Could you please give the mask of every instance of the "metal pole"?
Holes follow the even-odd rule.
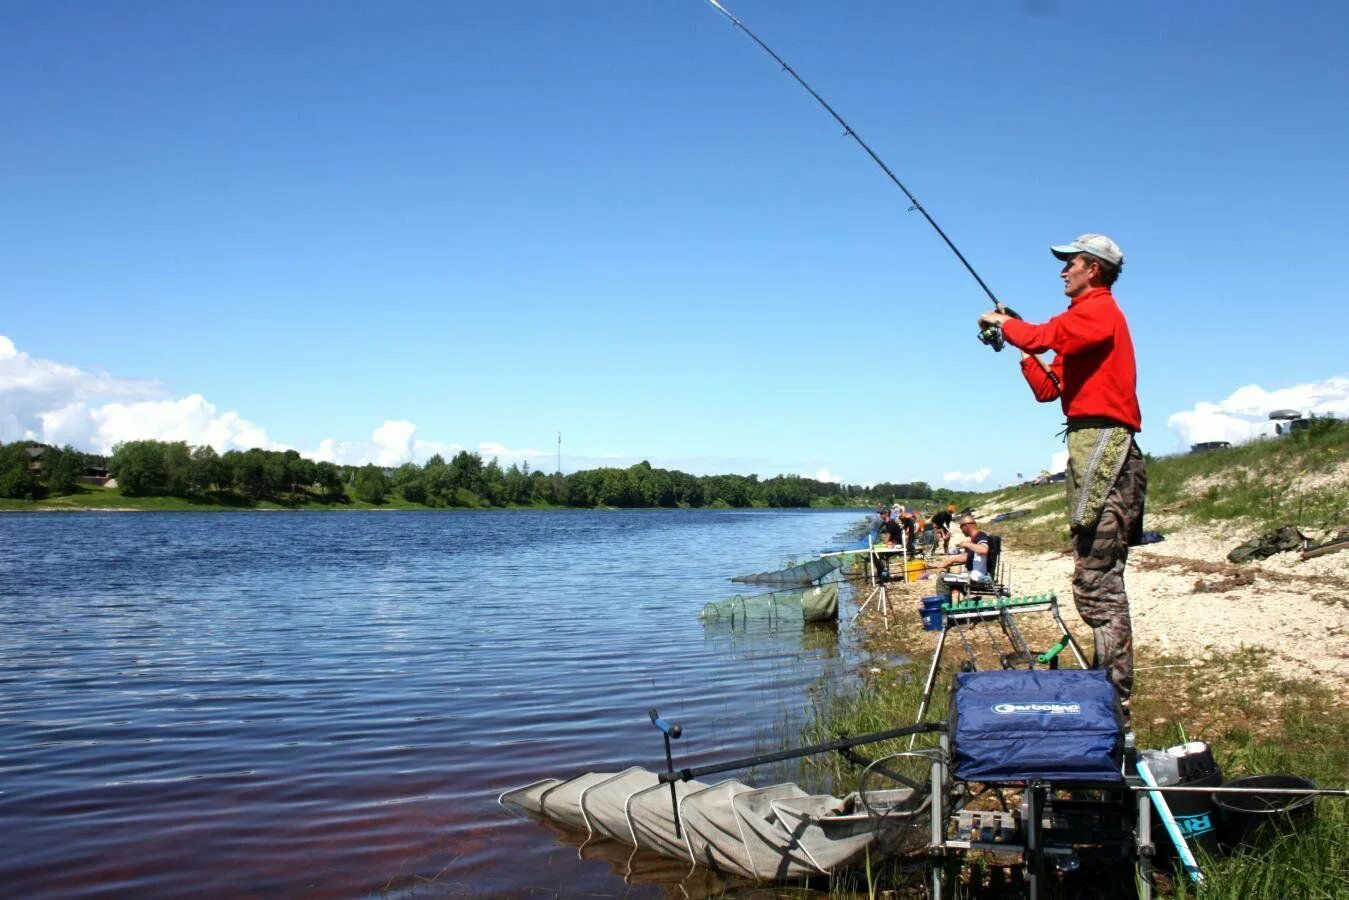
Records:
[[[808,756],[919,733],[942,731],[946,728],[946,722],[929,722],[822,743],[789,750],[738,759],[719,764],[659,773],[661,781],[690,780],[698,777],[752,767],[763,764]]]
[[[1070,646],[1081,668],[1085,669],[1089,668],[1085,658],[1084,652],[1064,622],[1059,612],[1057,599],[1056,595],[1051,605],[1052,616],[1059,626],[1063,634],[1068,640]]]
[[[867,598],[859,608],[857,614],[859,619],[861,615],[870,604],[883,589],[883,585],[878,585],[873,588]]]
[[[916,721],[921,722],[929,704],[935,684],[936,676],[950,624],[950,620],[944,614],[943,619],[943,625],[924,686]],[[913,741],[911,740],[910,749],[912,749]]]
[[[674,769],[672,757],[671,738],[677,739],[682,733],[682,728],[676,724],[669,723],[659,717],[658,710],[652,707],[649,711],[650,720],[663,733],[665,754],[667,759],[667,772],[673,773]],[[675,784],[673,779],[669,781],[672,807],[672,814],[676,837],[681,837],[681,828]]]
[[[1136,851],[1138,855],[1138,877],[1140,889],[1140,900],[1152,900],[1152,860],[1155,850],[1152,842],[1150,805],[1146,794],[1140,793],[1138,796],[1137,811]]]
[[[929,856],[932,861],[932,896],[937,900],[943,896],[945,870],[943,852],[945,822],[946,812],[944,806],[946,783],[944,760],[949,750],[949,736],[943,731],[938,739],[940,752],[932,756],[930,770],[930,815]]]
[[[1281,796],[1316,796],[1349,797],[1349,789],[1259,788],[1229,787],[1169,786],[1153,786],[1130,786],[1133,791],[1162,793],[1183,792],[1276,795]]]

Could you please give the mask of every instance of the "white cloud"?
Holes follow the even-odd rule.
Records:
[[[1061,450],[1052,454],[1049,465],[1048,471],[1052,474],[1065,471],[1067,466],[1069,455],[1068,450]]]
[[[315,450],[303,452],[308,457],[341,465],[357,465],[374,464],[386,467],[394,467],[409,462],[423,463],[437,453],[448,458],[466,448],[459,445],[420,440],[416,438],[417,425],[407,420],[387,420],[373,430],[370,441],[342,442],[330,438],[322,440]]]
[[[107,454],[122,441],[149,439],[211,446],[220,452],[258,448],[277,450],[288,447],[271,439],[264,428],[233,411],[222,412],[199,393],[176,399],[163,399],[164,389],[158,381],[119,378],[32,356],[17,349],[9,338],[0,334],[0,441],[33,440]],[[421,463],[436,454],[449,457],[467,448],[457,444],[419,439],[414,422],[390,419],[373,430],[369,441],[345,442],[325,438],[307,457],[354,466],[369,463],[390,467],[410,461]],[[552,458],[548,451],[510,448],[495,442],[483,442],[475,449],[486,460],[497,458],[503,466]]]
[[[534,463],[541,459],[552,459],[554,454],[536,449],[512,449],[496,442],[483,442],[478,445],[477,452],[486,460],[496,458],[503,467],[527,462],[531,463],[531,469],[538,468]]]
[[[411,458],[416,427],[412,422],[403,420],[387,420],[373,431],[372,438],[377,448],[374,462],[379,465],[390,466],[406,462]]]
[[[358,460],[365,456],[366,444],[356,444],[340,443],[330,438],[321,441],[316,449],[302,454],[316,461],[356,465]]]
[[[943,481],[951,483],[970,484],[981,484],[987,480],[991,474],[992,470],[986,466],[972,472],[951,471],[947,472],[943,475]]]
[[[213,446],[219,452],[257,448],[277,450],[291,446],[274,440],[263,426],[232,410],[222,411],[200,393],[173,398],[158,380],[121,378],[105,373],[91,373],[69,365],[33,357],[17,349],[9,338],[0,334],[0,442],[34,440],[108,454],[115,444],[128,440],[149,439]],[[409,461],[421,464],[437,453],[447,459],[470,448],[487,460],[496,459],[503,467],[528,464],[531,470],[554,471],[555,449],[513,448],[495,441],[482,441],[476,447],[422,438],[414,421],[389,418],[373,429],[367,440],[347,441],[327,437],[311,449],[295,448],[312,459],[350,465],[376,464],[390,468]],[[758,473],[768,478],[777,473],[798,472],[803,468],[785,468],[764,458],[716,457],[675,457],[660,459],[620,454],[578,455],[571,453],[563,455],[564,471],[607,466],[625,467],[646,458],[659,468],[671,468],[695,474]],[[840,483],[841,478],[825,467],[814,474],[819,481]]]
[[[1178,434],[1185,445],[1210,441],[1227,441],[1233,443],[1241,443],[1257,436],[1274,434],[1274,426],[1265,416],[1255,417],[1233,415],[1223,410],[1220,404],[1200,401],[1192,410],[1173,414],[1167,420],[1168,427]]]
[[[387,420],[373,431],[369,441],[341,442],[331,439],[324,439],[316,449],[303,454],[316,460],[332,462],[343,465],[362,465],[371,463],[385,467],[394,467],[409,462],[423,464],[433,456],[438,454],[447,459],[468,448],[458,444],[417,439],[417,426],[408,420]],[[495,458],[504,469],[513,464],[530,463],[533,470],[538,460],[552,458],[549,452],[531,449],[512,449],[496,442],[482,442],[474,449],[485,462]]]
[[[0,336],[0,440],[9,441],[25,439],[107,453],[120,441],[144,439],[210,444],[220,450],[275,447],[263,429],[233,412],[220,413],[198,393],[179,399],[156,399],[164,393],[162,385],[153,380],[120,378],[104,373],[90,373],[73,366],[34,357],[17,349],[8,337]]]
[[[1292,409],[1304,414],[1349,416],[1349,376],[1334,376],[1323,381],[1270,390],[1254,385],[1241,386],[1227,398],[1216,403],[1201,400],[1191,410],[1174,413],[1167,420],[1168,427],[1177,433],[1184,445],[1210,441],[1227,441],[1239,443],[1260,435],[1274,434],[1273,424],[1268,418],[1269,412],[1279,409]]]
[[[109,453],[117,443],[132,440],[183,441],[193,445],[209,444],[221,452],[259,447],[266,449],[286,449],[269,439],[264,429],[233,412],[218,413],[216,407],[198,393],[177,400],[145,401],[130,403],[110,402],[97,407],[78,402],[40,413],[41,429],[35,438],[51,444],[67,444],[101,453]]]
[[[118,378],[105,373],[90,373],[72,366],[37,358],[18,350],[8,337],[0,335],[0,441],[31,440],[46,440],[44,416],[54,415],[53,423],[74,438],[67,442],[83,447],[89,446],[91,435],[76,434],[75,422],[80,418],[79,410],[71,410],[63,415],[57,413],[70,407],[110,400],[136,400],[163,395],[162,387],[156,381]]]

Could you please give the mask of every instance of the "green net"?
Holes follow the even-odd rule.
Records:
[[[803,587],[818,581],[844,564],[844,558],[840,556],[830,556],[813,559],[804,563],[791,565],[778,570],[734,577],[733,582],[752,584],[760,584],[784,587]]]
[[[775,623],[779,621],[819,622],[837,620],[839,588],[837,581],[800,591],[783,592],[779,591],[747,596],[738,594],[727,600],[706,603],[699,615],[704,624],[718,624],[733,628],[747,626],[753,623]]]

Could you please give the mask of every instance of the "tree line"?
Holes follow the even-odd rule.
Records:
[[[826,482],[799,476],[777,476],[762,480],[756,475],[695,476],[681,471],[656,468],[644,461],[625,468],[608,467],[577,471],[564,476],[531,470],[526,462],[503,468],[496,458],[485,461],[480,454],[461,450],[448,460],[437,454],[420,465],[409,462],[396,467],[339,465],[307,459],[294,450],[232,450],[220,455],[211,446],[143,439],[118,444],[109,458],[28,442],[0,445],[0,497],[36,499],[75,492],[81,472],[106,470],[125,497],[167,496],[211,500],[231,505],[269,501],[287,505],[348,503],[355,500],[378,505],[397,500],[433,508],[462,507],[552,506],[642,508],[858,506],[901,498],[943,504],[961,496],[944,489],[933,490],[924,482],[884,483],[869,487]]]

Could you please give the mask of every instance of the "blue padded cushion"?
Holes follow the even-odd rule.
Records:
[[[986,783],[1029,780],[1111,782],[1121,781],[1123,734],[1120,714],[1113,689],[1102,670],[1023,670],[958,673],[955,678],[953,749],[953,771],[956,779]]]

